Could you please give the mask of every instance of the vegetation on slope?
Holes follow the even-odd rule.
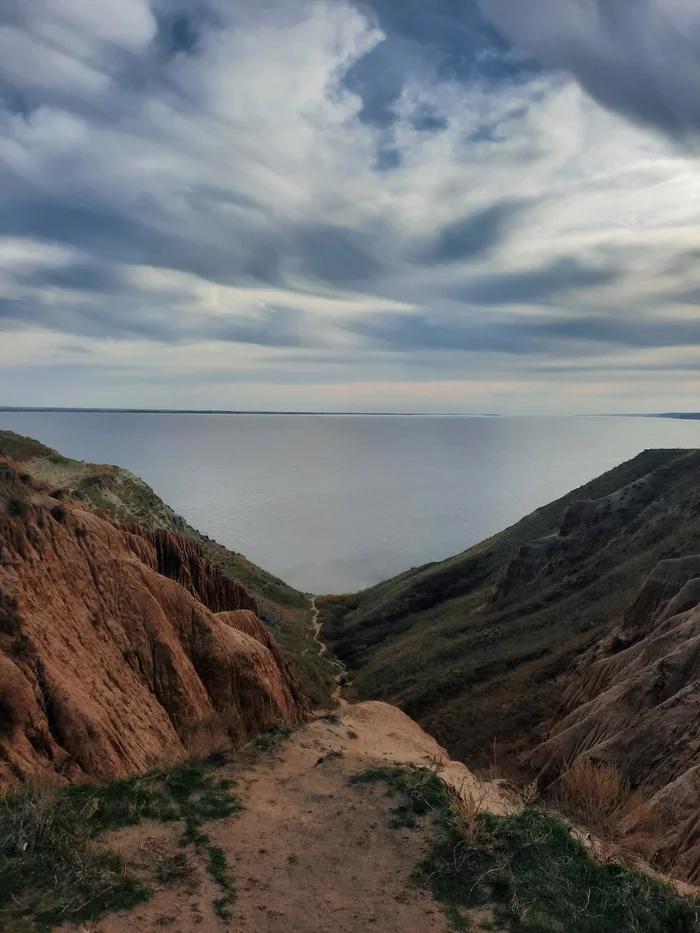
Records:
[[[359,594],[318,599],[324,640],[348,666],[359,699],[380,699],[397,704],[419,722],[456,756],[476,768],[489,764],[495,739],[499,764],[515,768],[522,753],[542,738],[542,730],[556,709],[563,690],[560,674],[617,623],[647,574],[659,560],[700,552],[700,453],[674,450],[650,450],[535,512],[507,530],[453,558],[410,571]],[[638,515],[622,523],[613,539],[572,565],[534,579],[505,596],[494,597],[518,548],[532,540],[558,534],[567,506],[576,500],[604,498],[643,477],[649,477],[647,500]]]
[[[665,933],[697,933],[700,929],[698,906],[679,896],[671,887],[648,876],[612,862],[604,864],[594,861],[559,819],[539,808],[529,807],[516,814],[500,817],[468,807],[450,796],[445,786],[434,771],[412,767],[374,767],[355,776],[354,783],[383,781],[397,800],[390,826],[412,826],[426,816],[432,816],[439,827],[424,859],[415,867],[413,882],[428,889],[442,906],[455,931],[476,929],[510,931],[514,933]]]
[[[180,882],[190,866],[185,847],[192,846],[204,857],[210,875],[222,891],[217,910],[224,917],[234,896],[230,875],[222,851],[211,844],[202,824],[227,817],[242,809],[230,780],[217,778],[208,766],[188,764],[166,771],[102,786],[72,785],[56,791],[38,792],[30,787],[0,800],[0,930],[11,932],[50,930],[66,921],[76,922],[96,919],[109,912],[128,908],[148,899],[152,888],[130,870],[120,855],[100,840],[105,832],[149,820],[181,824],[181,852],[156,859],[154,880],[161,884]]]
[[[0,450],[21,465],[26,472],[51,486],[56,497],[68,495],[104,512],[119,522],[136,521],[150,529],[167,529],[191,538],[201,545],[207,559],[231,579],[241,583],[257,597],[263,620],[273,633],[288,658],[302,690],[315,704],[326,705],[335,685],[336,667],[321,652],[311,624],[313,615],[308,597],[249,561],[242,555],[229,550],[196,530],[157,496],[143,480],[117,466],[92,464],[67,458],[37,441],[8,431],[0,431]]]

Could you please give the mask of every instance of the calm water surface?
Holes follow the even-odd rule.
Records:
[[[373,416],[197,415],[108,413],[31,413],[0,413],[0,427],[36,438],[73,458],[119,464],[144,478],[156,492],[195,527],[303,590],[320,593],[354,591],[409,568],[457,553],[644,449],[654,447],[700,447],[700,422],[637,418],[498,418]]]

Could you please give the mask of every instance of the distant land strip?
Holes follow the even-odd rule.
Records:
[[[211,415],[290,415],[392,417],[502,417],[501,413],[487,412],[477,413],[443,412],[418,412],[316,411],[237,410],[209,409],[177,409],[131,408],[46,407],[30,406],[0,406],[0,413],[24,412],[53,413],[106,413],[144,414]],[[574,417],[615,417],[662,418],[688,420],[700,420],[700,412],[645,412],[641,413],[589,413],[582,415],[574,415]]]
[[[500,417],[500,413],[418,412],[408,412],[324,411],[286,411],[264,410],[178,409],[125,408],[49,407],[11,406],[0,406],[0,412],[85,413],[171,414],[224,415],[312,415],[335,416],[358,416],[435,417]]]

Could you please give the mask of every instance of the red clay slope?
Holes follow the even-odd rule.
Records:
[[[37,775],[57,774],[70,780],[84,774],[97,778],[119,778],[149,769],[165,757],[181,754],[192,742],[219,741],[224,733],[240,742],[277,721],[299,722],[309,709],[294,682],[283,654],[255,614],[255,599],[209,566],[194,543],[175,534],[147,532],[136,525],[121,528],[106,516],[74,501],[51,499],[45,487],[19,472],[15,464],[0,455],[0,790]]]

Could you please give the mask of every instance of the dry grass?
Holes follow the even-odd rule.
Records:
[[[622,812],[626,810],[631,793],[630,785],[615,766],[606,764],[599,764],[586,757],[580,756],[562,775],[558,784],[558,795],[561,802],[566,809],[574,812],[582,817],[587,825],[598,830],[609,830],[610,826],[619,823]]]
[[[463,783],[462,788],[458,791],[451,787],[447,788],[453,824],[454,828],[458,834],[467,844],[472,845],[478,840],[483,825],[479,819],[484,810],[484,803],[486,795],[485,789],[479,798],[471,793],[465,791]]]
[[[559,803],[564,811],[580,819],[601,838],[596,847],[598,856],[604,861],[614,861],[634,865],[652,860],[658,850],[659,829],[658,820],[639,791],[633,791],[629,782],[614,765],[598,763],[586,757],[579,757],[563,774],[558,782],[557,795]]]
[[[497,739],[495,738],[489,743],[490,753],[488,765],[484,767],[472,769],[474,774],[482,781],[493,782],[501,780],[504,776],[499,765],[499,756],[498,752]]]
[[[219,714],[215,713],[205,719],[180,727],[180,738],[185,751],[181,753],[181,761],[202,761],[218,751],[231,749],[236,745],[244,744],[241,737],[237,742],[232,738],[231,732],[233,731]]]
[[[173,853],[162,851],[156,852],[156,877],[159,882],[169,884],[176,883],[181,886],[186,884],[191,886],[196,872],[196,863],[190,854],[183,850]]]
[[[520,791],[523,803],[526,806],[534,805],[540,798],[540,792],[537,781],[532,781],[523,787]]]

